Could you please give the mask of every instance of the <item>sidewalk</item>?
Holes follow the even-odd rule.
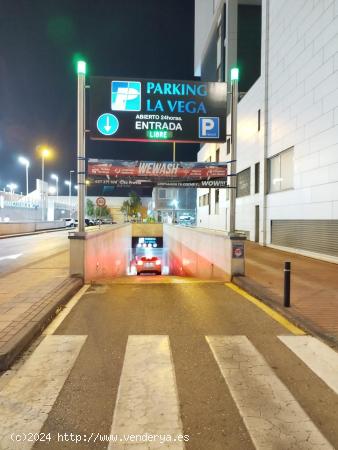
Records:
[[[73,279],[68,277],[69,256],[68,252],[64,252],[30,265],[4,276],[0,277],[0,370],[6,370],[15,358],[30,342],[55,314],[56,310],[62,305],[83,285],[81,279]]]
[[[288,316],[308,330],[326,338],[338,345],[338,265],[266,247],[247,241],[246,246],[246,277],[235,277],[234,282],[242,288],[278,309],[282,309],[284,314]],[[285,261],[291,261],[291,308],[283,308],[283,270]]]

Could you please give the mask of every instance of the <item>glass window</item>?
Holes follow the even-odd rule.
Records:
[[[227,140],[227,154],[230,154],[231,148],[231,141],[229,137]]]
[[[215,213],[216,215],[219,214],[219,189],[216,189],[215,192]]]
[[[260,108],[258,111],[257,120],[258,124],[257,122],[258,131],[260,131],[261,127],[261,111]]]
[[[269,193],[277,192],[293,188],[293,177],[294,173],[293,164],[293,152],[294,148],[292,147],[273,157],[269,159]]]
[[[255,193],[259,193],[260,177],[260,164],[259,162],[255,164]]]
[[[238,173],[236,177],[236,196],[239,197],[250,195],[250,168],[248,168]]]
[[[159,189],[158,194],[159,199],[166,199],[166,190],[164,189]]]

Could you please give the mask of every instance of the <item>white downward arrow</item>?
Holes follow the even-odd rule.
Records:
[[[109,116],[107,116],[106,125],[105,124],[104,129],[107,131],[105,132],[109,132],[111,128],[111,127],[109,123]]]
[[[0,261],[8,259],[12,259],[12,260],[16,259],[22,255],[22,253],[19,254],[11,255],[9,255],[4,257],[0,257]]]

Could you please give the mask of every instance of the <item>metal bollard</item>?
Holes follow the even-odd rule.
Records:
[[[290,307],[290,291],[291,273],[291,263],[289,262],[285,262],[284,265],[284,307]]]

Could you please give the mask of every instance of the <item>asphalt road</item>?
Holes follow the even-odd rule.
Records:
[[[13,237],[0,240],[0,277],[30,264],[37,262],[61,252],[68,251],[69,244],[68,237],[68,230],[62,230],[62,231],[42,233],[41,234]]]
[[[27,362],[26,373],[20,373],[0,392],[3,403],[11,405],[0,427],[3,439],[8,430],[42,431],[42,436],[51,436],[51,442],[36,442],[34,447],[28,445],[7,448],[62,449],[173,449],[204,450],[301,449],[305,450],[338,448],[338,429],[337,425],[338,395],[319,376],[279,339],[309,339],[305,336],[291,336],[288,330],[224,284],[169,278],[131,277],[106,285],[91,286],[52,334],[45,337]],[[189,437],[188,442],[166,445],[144,444],[140,446],[88,441],[89,436],[149,432],[175,435],[179,432]],[[70,432],[82,438],[81,442],[70,441]]]

